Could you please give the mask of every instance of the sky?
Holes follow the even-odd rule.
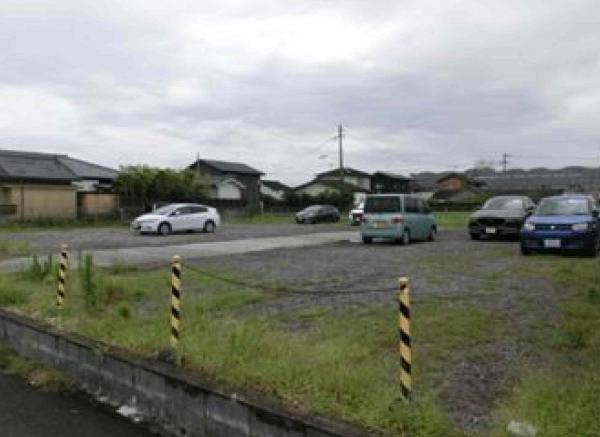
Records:
[[[371,172],[379,170],[406,173],[427,170],[461,170],[482,162],[498,167],[503,153],[509,153],[509,167],[600,165],[600,10],[596,1],[576,0],[475,0],[379,0],[359,1],[203,0],[51,1],[1,0],[0,13],[0,149],[62,153],[112,167],[134,164],[181,168],[200,158],[241,161],[265,172],[267,177],[296,185],[338,165],[337,125],[344,124],[344,165]]]

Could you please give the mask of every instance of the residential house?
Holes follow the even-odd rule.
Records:
[[[320,173],[316,175],[315,179],[325,181],[339,181],[343,180],[344,183],[350,184],[370,192],[372,188],[371,185],[371,174],[349,167],[344,167],[341,175],[340,170],[336,169]]]
[[[363,200],[370,191],[370,190],[361,187],[347,182],[341,182],[338,180],[330,180],[316,178],[309,182],[296,187],[293,191],[297,194],[306,194],[315,197],[324,194],[329,194],[352,193],[354,198],[353,200],[355,204]]]
[[[444,175],[436,181],[438,188],[431,198],[435,202],[441,203],[468,204],[482,202],[487,196],[485,192],[480,188],[482,183],[467,176],[461,173],[452,172]]]
[[[235,162],[231,162],[207,159],[198,159],[187,168],[195,170],[200,174],[208,176],[212,184],[211,198],[218,200],[233,201],[237,201],[251,211],[258,211],[260,206],[260,181],[261,177],[264,173],[245,164]]]
[[[411,192],[411,185],[412,181],[411,178],[398,174],[387,172],[379,172],[374,173],[371,178],[371,185],[373,192],[380,193],[407,193]]]
[[[292,188],[284,184],[279,181],[273,180],[262,180],[260,189],[263,197],[267,197],[273,199],[277,201],[283,201],[286,193],[292,192]]]
[[[112,183],[119,173],[115,170],[64,155],[6,150],[0,150],[0,214],[5,219],[62,218],[74,218],[80,215],[106,215],[114,213],[118,205],[117,196],[110,192]]]

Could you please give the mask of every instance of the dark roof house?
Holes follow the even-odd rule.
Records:
[[[264,173],[254,168],[242,163],[207,159],[196,159],[188,168],[209,176],[213,181],[217,180],[221,181],[235,179],[242,188],[241,200],[245,202],[246,208],[252,211],[258,211],[260,206],[260,178]]]
[[[261,183],[264,186],[268,187],[272,190],[274,191],[278,191],[287,192],[292,190],[292,188],[286,185],[279,181],[273,180],[262,180]]]
[[[364,193],[370,193],[370,190],[353,184],[336,180],[324,180],[316,178],[311,181],[295,187],[294,191],[301,192],[305,189],[309,187],[316,186],[322,186],[324,190],[328,190],[340,192],[346,192],[353,193],[357,192]]]
[[[412,180],[408,177],[395,173],[378,171],[373,174],[371,180],[371,186],[374,191],[380,193],[406,193],[410,192]]]
[[[199,159],[189,166],[190,169],[194,169],[200,166],[211,169],[215,172],[223,174],[241,174],[262,176],[264,173],[245,164],[241,163],[206,159]]]
[[[118,172],[112,169],[69,157],[65,155],[30,152],[24,152],[8,150],[0,150],[0,181],[9,182],[61,183],[69,183],[84,180],[98,180],[102,182],[111,182],[117,177]]]
[[[343,167],[343,176],[366,178],[370,178],[371,174],[349,167]],[[316,174],[316,178],[321,179],[332,177],[339,177],[340,173],[340,169],[335,169],[327,171]]]

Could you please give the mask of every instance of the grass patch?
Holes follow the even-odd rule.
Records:
[[[468,223],[469,218],[472,212],[462,212],[435,212],[434,215],[437,224],[440,229],[458,228],[467,229]]]
[[[499,423],[494,436],[509,436],[504,428],[509,420],[526,421],[538,428],[538,435],[549,437],[573,436],[590,437],[600,435],[600,351],[600,263],[596,260],[552,257],[528,259],[528,263],[523,269],[528,272],[551,278],[557,286],[571,294],[562,301],[559,320],[549,341],[539,343],[546,358],[537,369],[530,369],[516,388],[512,397],[501,410]]]
[[[33,244],[28,241],[22,240],[0,240],[0,255],[6,255],[21,256],[28,255],[34,252],[35,248]]]
[[[247,214],[234,216],[226,219],[225,220],[226,223],[238,224],[290,224],[295,223],[294,217],[294,213],[282,214],[275,214],[267,213],[265,214],[255,214],[249,215]]]
[[[302,410],[317,411],[400,436],[447,436],[462,435],[437,405],[435,398],[436,388],[447,376],[452,366],[474,345],[489,340],[493,331],[489,313],[467,305],[445,306],[442,315],[438,305],[425,303],[414,310],[414,336],[419,358],[415,363],[416,400],[410,407],[399,401],[396,308],[371,307],[344,312],[321,309],[294,311],[278,316],[266,316],[252,311],[252,306],[275,295],[228,283],[189,271],[184,271],[181,351],[187,365],[215,378],[268,394]],[[57,325],[62,328],[153,356],[169,343],[169,271],[148,272],[95,270],[93,274],[70,274],[64,309],[59,312],[54,305],[55,277],[34,278],[26,275],[0,275],[0,297],[10,288],[23,295],[6,303],[24,313]],[[89,305],[89,290],[93,282],[95,305]],[[299,323],[312,329],[289,329],[290,323]]]

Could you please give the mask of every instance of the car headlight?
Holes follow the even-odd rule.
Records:
[[[588,230],[589,226],[589,224],[587,223],[578,223],[572,225],[572,230],[575,231],[584,231]]]
[[[528,222],[526,222],[523,227],[524,230],[527,231],[531,231],[535,230],[535,224]]]

